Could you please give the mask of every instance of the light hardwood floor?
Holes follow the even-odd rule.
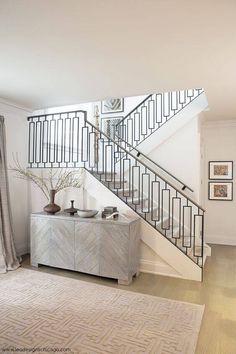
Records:
[[[149,274],[145,273],[141,273],[139,277],[134,279],[133,283],[129,286],[118,285],[116,281],[69,271],[56,269],[44,266],[40,266],[39,271],[47,272],[91,282],[132,291],[148,294],[161,297],[200,304],[205,304],[205,310],[197,347],[196,354],[236,354],[236,247],[228,246],[212,245],[212,256],[208,258],[206,262],[203,283]],[[29,255],[23,258],[22,266],[26,268],[32,268],[29,264]]]

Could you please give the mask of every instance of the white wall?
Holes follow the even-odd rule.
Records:
[[[19,161],[23,167],[27,167],[28,137],[27,115],[30,113],[22,109],[13,106],[13,105],[0,102],[0,115],[3,115],[5,119],[7,148],[7,154],[8,166],[14,166],[13,154],[18,154]],[[15,178],[13,172],[9,170],[9,177],[10,199],[12,211],[14,237],[17,254],[20,255],[27,253],[29,216],[28,201],[28,185],[25,181]]]
[[[202,176],[203,182],[203,193],[204,205],[206,210],[205,219],[205,236],[206,242],[219,244],[236,245],[236,208],[235,191],[233,201],[216,201],[208,200],[208,161],[234,161],[234,179],[236,174],[236,121],[221,121],[209,122],[205,122],[202,127],[202,139],[204,160]]]
[[[200,140],[199,121],[199,117],[194,117],[184,126],[173,135],[172,135],[160,145],[149,153],[149,157],[186,184],[194,190],[194,192],[189,192],[186,188],[185,192],[188,196],[198,202],[200,201]],[[182,185],[178,183],[163,172],[161,175],[180,189],[181,189]],[[142,146],[140,144],[140,150],[142,150]],[[161,135],[161,128],[159,132]]]

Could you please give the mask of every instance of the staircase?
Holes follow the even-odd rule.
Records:
[[[75,111],[67,113],[53,114],[29,117],[29,168],[74,168],[83,167],[95,178],[142,218],[157,235],[161,235],[173,247],[198,268],[201,274],[204,263],[204,243],[203,239],[204,209],[168,180],[144,163],[131,149],[127,149],[119,142],[121,138],[115,140],[98,129],[86,119],[86,111]]]

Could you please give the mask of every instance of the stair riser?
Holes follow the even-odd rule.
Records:
[[[113,181],[115,180],[110,181],[109,179],[103,179],[100,181],[104,184],[109,185],[109,189],[115,194],[118,194],[113,190],[116,189],[123,189],[123,186],[126,186],[127,181]]]

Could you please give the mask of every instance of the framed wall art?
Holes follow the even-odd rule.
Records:
[[[233,178],[233,161],[209,161],[209,180],[232,180]]]
[[[116,126],[123,118],[123,116],[118,116],[114,117],[110,117],[102,118],[101,121],[101,129],[103,132],[114,140],[115,140],[115,134],[118,133],[117,130]]]
[[[104,114],[116,113],[123,112],[124,110],[124,99],[122,98],[110,98],[112,99],[108,99],[101,102],[101,113]]]
[[[230,201],[234,200],[233,199],[233,182],[209,182],[208,193],[208,199],[211,200]]]

